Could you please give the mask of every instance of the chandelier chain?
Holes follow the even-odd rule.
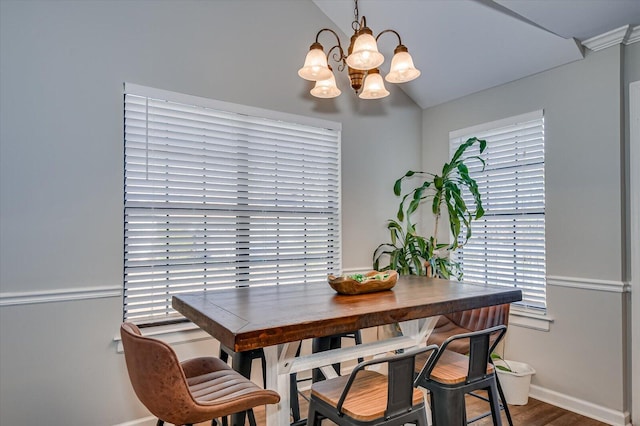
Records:
[[[352,23],[352,28],[354,31],[358,31],[360,28],[360,23],[358,5],[358,0],[355,0],[354,13],[354,20]]]

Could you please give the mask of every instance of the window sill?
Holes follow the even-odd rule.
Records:
[[[509,325],[537,330],[546,332],[550,331],[550,324],[555,320],[545,313],[541,313],[518,307],[512,306],[510,311],[509,320]]]
[[[152,337],[171,345],[199,341],[213,338],[210,335],[193,323],[187,323],[175,324],[145,328],[141,330],[143,335],[148,337]],[[118,334],[113,339],[116,344],[116,352],[120,354],[124,352],[120,335]]]

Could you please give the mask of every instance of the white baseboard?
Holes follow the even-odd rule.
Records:
[[[608,424],[616,426],[631,426],[630,412],[623,412],[614,410],[564,394],[535,385],[531,385],[529,395],[533,398],[544,402]]]

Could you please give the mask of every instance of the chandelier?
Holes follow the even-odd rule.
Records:
[[[315,41],[307,54],[303,67],[299,69],[298,75],[304,79],[317,82],[310,92],[313,96],[321,98],[333,98],[338,96],[342,93],[337,86],[332,67],[327,63],[330,57],[338,64],[337,71],[342,71],[347,68],[351,86],[357,95],[362,87],[359,97],[363,99],[379,99],[389,95],[378,67],[384,62],[384,57],[378,50],[377,41],[384,33],[394,33],[398,39],[398,45],[395,49],[389,72],[384,79],[390,83],[401,83],[413,80],[420,75],[420,71],[416,69],[406,47],[402,43],[400,36],[397,32],[391,29],[384,30],[374,38],[372,30],[367,25],[365,16],[359,19],[358,0],[355,0],[354,19],[352,26],[354,33],[351,37],[349,46],[346,55],[336,32],[328,28],[324,28],[317,32]],[[324,32],[329,32],[335,36],[337,44],[330,48],[325,55],[324,48],[319,42],[319,36]]]

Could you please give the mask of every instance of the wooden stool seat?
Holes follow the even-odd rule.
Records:
[[[431,373],[431,379],[446,384],[457,384],[466,381],[468,375],[469,357],[453,351],[444,350],[440,358],[440,363],[438,363]],[[416,357],[416,373],[419,373],[427,360],[426,354],[422,354]],[[494,365],[487,364],[486,374],[493,374],[494,370]]]
[[[359,372],[342,407],[345,414],[354,419],[365,422],[384,417],[388,395],[388,385],[386,376],[375,371],[366,370]],[[331,380],[318,382],[313,385],[311,395],[333,406],[337,406],[340,398],[350,376],[342,376]],[[412,404],[417,406],[423,403],[424,395],[419,389],[413,389]]]

